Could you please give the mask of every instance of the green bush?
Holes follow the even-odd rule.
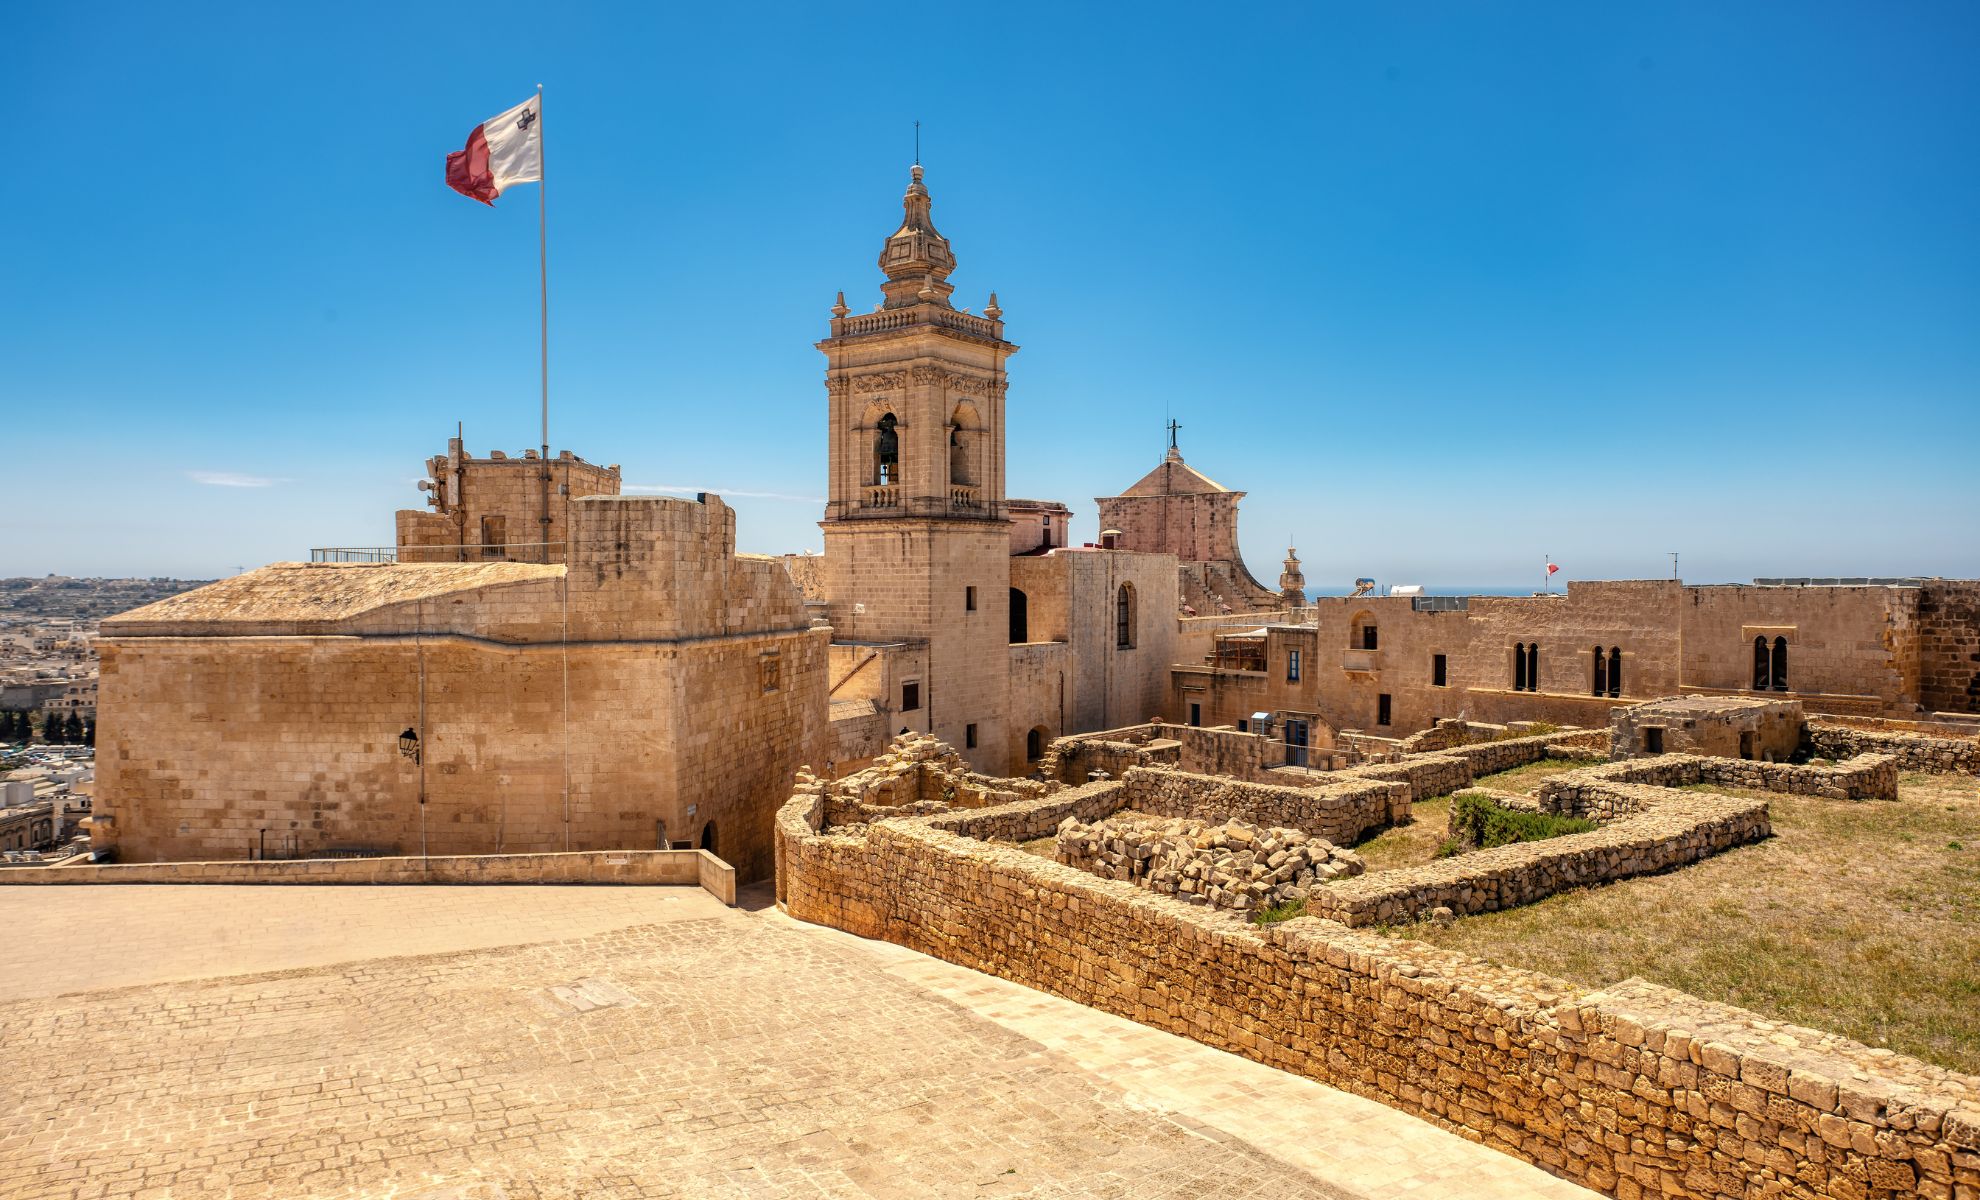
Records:
[[[1292,900],[1282,904],[1261,909],[1254,915],[1253,922],[1262,926],[1307,915],[1305,900]]]
[[[1506,808],[1482,793],[1466,792],[1454,797],[1452,825],[1457,838],[1476,848],[1489,848],[1519,842],[1537,841],[1565,835],[1591,831],[1596,827],[1594,822],[1584,819]]]

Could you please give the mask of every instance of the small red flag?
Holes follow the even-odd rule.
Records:
[[[1548,576],[1558,572],[1559,568],[1556,564],[1549,562],[1546,568]]]

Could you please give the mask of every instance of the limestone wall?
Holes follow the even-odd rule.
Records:
[[[1894,755],[1860,754],[1832,766],[1800,765],[1672,754],[1650,759],[1634,759],[1584,768],[1545,780],[1535,794],[1540,806],[1547,811],[1605,819],[1616,814],[1602,798],[1609,785],[1624,784],[1674,789],[1702,783],[1843,800],[1897,799],[1898,763]]]
[[[1927,710],[1980,714],[1980,582],[1931,580],[1922,587],[1918,609],[1919,685],[1921,702]]]
[[[566,451],[549,460],[547,486],[544,463],[533,454],[511,458],[498,451],[482,459],[465,453],[457,439],[450,439],[450,452],[427,460],[427,475],[436,485],[433,510],[400,510],[395,517],[400,562],[524,561],[557,563],[567,561],[567,542],[572,530],[573,502],[583,497],[620,494],[621,482],[618,467],[597,467]]]
[[[1939,773],[1980,774],[1980,737],[1938,737],[1915,733],[1867,730],[1820,722],[1809,722],[1804,728],[1804,744],[1812,755],[1838,760],[1864,753],[1887,754],[1894,758],[1902,769]]]
[[[1192,703],[1200,705],[1205,725],[1227,723],[1258,709],[1312,712],[1332,727],[1405,737],[1454,716],[1482,722],[1537,720],[1583,727],[1607,725],[1609,709],[1654,697],[1700,692],[1751,694],[1753,639],[1787,641],[1789,695],[1819,712],[1909,716],[1924,705],[1977,711],[1968,691],[1980,684],[1980,582],[1928,581],[1922,586],[1799,587],[1689,586],[1670,580],[1576,582],[1553,596],[1471,597],[1465,610],[1417,611],[1408,597],[1317,597],[1302,618],[1314,623],[1304,630],[1269,630],[1269,669],[1261,673],[1211,672],[1198,666],[1215,630],[1230,619],[1186,622],[1179,670],[1172,674],[1168,719],[1183,721]],[[1612,697],[1605,653],[1604,689],[1596,694],[1595,648],[1622,652],[1620,695]],[[1538,675],[1531,688],[1515,690],[1514,649],[1538,645]],[[1281,652],[1298,638],[1311,647],[1301,681],[1285,680]],[[1377,648],[1369,651],[1356,634],[1368,624],[1378,629]],[[1379,724],[1383,697],[1388,696],[1389,726]],[[1435,662],[1443,657],[1444,683],[1436,683]]]
[[[126,861],[246,858],[261,846],[447,855],[649,848],[678,841],[713,849],[752,879],[771,870],[770,820],[799,764],[826,761],[826,631],[812,629],[780,564],[733,555],[733,515],[713,496],[704,501],[606,498],[577,501],[573,520],[584,533],[571,566],[516,564],[269,568],[191,591],[104,624],[97,832]],[[407,730],[418,754],[401,751]]]
[[[798,796],[779,815],[780,897],[794,916],[892,942],[1078,1001],[1389,1103],[1611,1195],[1682,1194],[1727,1200],[1763,1194],[1884,1198],[1952,1192],[1956,1169],[1968,1187],[1980,1142],[1980,1080],[1632,980],[1598,991],[1306,917],[1260,930],[1237,917],[1191,906],[938,827],[948,817],[882,822],[861,838],[818,835],[816,797]]]
[[[382,857],[272,861],[226,861],[99,864],[12,870],[3,876],[7,884],[77,885],[88,884],[359,884],[700,885],[728,905],[735,904],[736,871],[708,851],[617,851],[564,853],[415,857]]]
[[[1474,851],[1413,868],[1384,871],[1311,890],[1307,911],[1355,927],[1412,921],[1442,906],[1461,916],[1522,906],[1567,889],[1654,873],[1687,864],[1737,845],[1766,838],[1771,830],[1765,801],[1609,783],[1607,792],[1628,794],[1627,812],[1616,811],[1611,823],[1591,832]]]
[[[1408,784],[1371,779],[1346,781],[1324,788],[1295,788],[1208,777],[1170,770],[1136,767],[1125,773],[1125,806],[1147,814],[1220,822],[1233,819],[1255,825],[1290,828],[1340,844],[1353,844],[1364,832],[1399,821],[1408,816],[1410,791]]]

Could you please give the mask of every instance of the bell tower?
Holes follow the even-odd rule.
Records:
[[[881,247],[882,301],[869,313],[853,315],[841,291],[831,311],[830,335],[815,345],[827,358],[829,485],[824,521],[825,583],[830,618],[838,641],[902,643],[908,653],[925,653],[912,709],[892,695],[889,732],[904,728],[934,732],[982,770],[1007,774],[1009,520],[1005,504],[1005,363],[1019,348],[1003,338],[1002,310],[992,292],[980,316],[951,306],[954,253],[932,220],[932,201],[917,162],[903,200],[903,218]]]

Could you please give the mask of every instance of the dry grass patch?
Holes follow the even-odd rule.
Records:
[[[1476,778],[1472,786],[1519,794],[1533,795],[1544,781],[1569,771],[1605,764],[1608,760],[1604,758],[1590,757],[1571,759],[1546,759]]]
[[[1596,987],[1635,976],[1777,1019],[1829,1030],[1961,1071],[1980,1074],[1980,784],[1971,778],[1913,775],[1901,779],[1899,801],[1836,801],[1768,793],[1775,837],[1670,873],[1565,893],[1523,908],[1466,917],[1445,928],[1421,922],[1393,932]]]
[[[1448,838],[1448,817],[1451,797],[1445,796],[1414,803],[1411,809],[1411,821],[1407,824],[1391,826],[1365,838],[1351,848],[1364,859],[1370,872],[1423,865],[1435,859],[1437,850]]]

